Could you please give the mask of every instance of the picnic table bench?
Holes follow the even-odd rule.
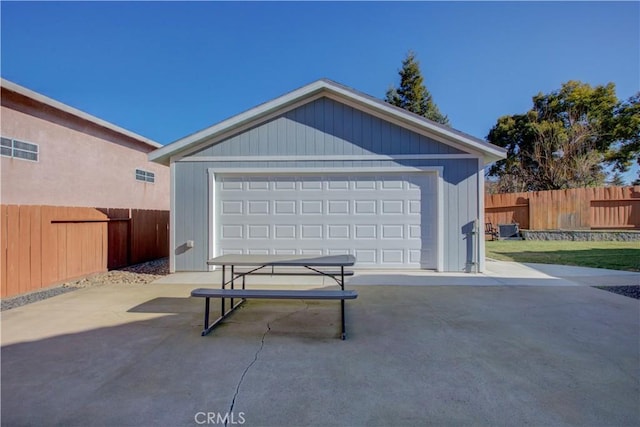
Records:
[[[311,256],[265,255],[223,255],[209,260],[207,264],[222,267],[222,285],[220,289],[204,288],[199,288],[192,291],[190,296],[205,298],[204,328],[202,336],[209,334],[211,330],[227,317],[247,299],[290,299],[341,300],[341,340],[346,339],[345,316],[345,300],[357,298],[357,292],[344,290],[344,277],[354,273],[344,268],[348,266],[352,266],[355,262],[355,257],[351,255]],[[246,276],[257,274],[282,275],[318,275],[331,278],[340,286],[340,290],[329,289],[296,290],[246,289]],[[221,316],[209,326],[210,303],[210,298],[221,298]],[[235,282],[241,278],[242,289],[235,289]],[[226,280],[226,268],[230,266],[230,279]],[[230,299],[230,309],[226,310],[225,302],[226,298]],[[234,299],[242,300],[234,305]]]

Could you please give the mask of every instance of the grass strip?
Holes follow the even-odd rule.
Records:
[[[579,266],[629,271],[640,271],[640,242],[569,241],[562,241],[507,240],[503,241],[486,241],[486,256],[492,259],[525,263],[537,263]]]

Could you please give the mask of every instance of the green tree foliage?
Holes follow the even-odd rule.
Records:
[[[634,158],[638,157],[640,118],[638,111],[638,95],[621,103],[616,96],[614,83],[594,87],[578,81],[570,81],[562,85],[561,89],[547,94],[539,94],[533,97],[533,107],[525,114],[500,117],[487,136],[489,142],[507,148],[507,158],[496,163],[489,171],[490,176],[498,178],[499,192],[549,190],[603,185],[606,177],[604,171],[605,163],[613,164],[618,171],[626,171]]]
[[[634,160],[640,167],[640,92],[625,101],[618,104],[615,111],[616,122],[613,130],[615,141],[613,145],[604,157],[606,161],[614,164],[614,170],[621,172],[627,171]],[[636,182],[640,181],[640,172],[639,170],[638,179]]]
[[[607,182],[608,187],[609,186],[615,186],[617,187],[626,186],[627,184],[625,180],[623,175],[619,172],[615,172],[610,178]]]
[[[400,85],[396,88],[390,88],[386,94],[385,101],[391,104],[419,115],[436,122],[449,126],[449,121],[447,116],[442,114],[434,102],[430,93],[425,86],[419,63],[416,59],[414,52],[410,51],[402,63],[402,67],[399,71],[400,79]]]

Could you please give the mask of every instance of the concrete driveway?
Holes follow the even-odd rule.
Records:
[[[2,425],[130,426],[244,425],[248,426],[351,425],[522,425],[637,426],[640,422],[640,303],[633,299],[586,286],[570,270],[562,269],[566,277],[512,263],[497,263],[488,275],[436,275],[396,274],[397,285],[390,285],[394,274],[364,274],[353,277],[347,287],[358,289],[359,299],[347,302],[347,341],[338,340],[339,308],[338,302],[251,300],[208,337],[201,337],[203,301],[189,298],[190,289],[201,286],[193,276],[171,276],[153,285],[100,287],[83,289],[2,313]],[[639,275],[600,271],[604,281],[638,283]]]

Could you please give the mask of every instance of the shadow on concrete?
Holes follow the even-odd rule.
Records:
[[[200,302],[189,297],[158,297],[138,305],[128,310],[128,312],[135,313],[172,313],[176,314],[183,313],[191,313],[195,311],[195,307],[201,308],[201,304],[197,304]]]
[[[235,398],[234,413],[242,412],[247,425],[421,425],[425,424],[542,425],[637,425],[640,420],[638,374],[640,339],[637,333],[638,301],[586,287],[359,286],[359,299],[347,303],[348,340],[335,339],[340,312],[336,302],[252,301],[207,337],[200,337],[202,303],[188,298],[152,298],[117,314],[128,323],[2,346],[2,425],[128,426],[133,425],[193,426],[196,412],[228,412]],[[11,322],[22,322],[39,307],[34,304],[3,322],[3,329],[12,327]],[[84,313],[69,307],[67,320],[82,325]],[[165,314],[153,319],[135,320],[155,312]],[[113,307],[96,308],[106,315],[113,313]]]

